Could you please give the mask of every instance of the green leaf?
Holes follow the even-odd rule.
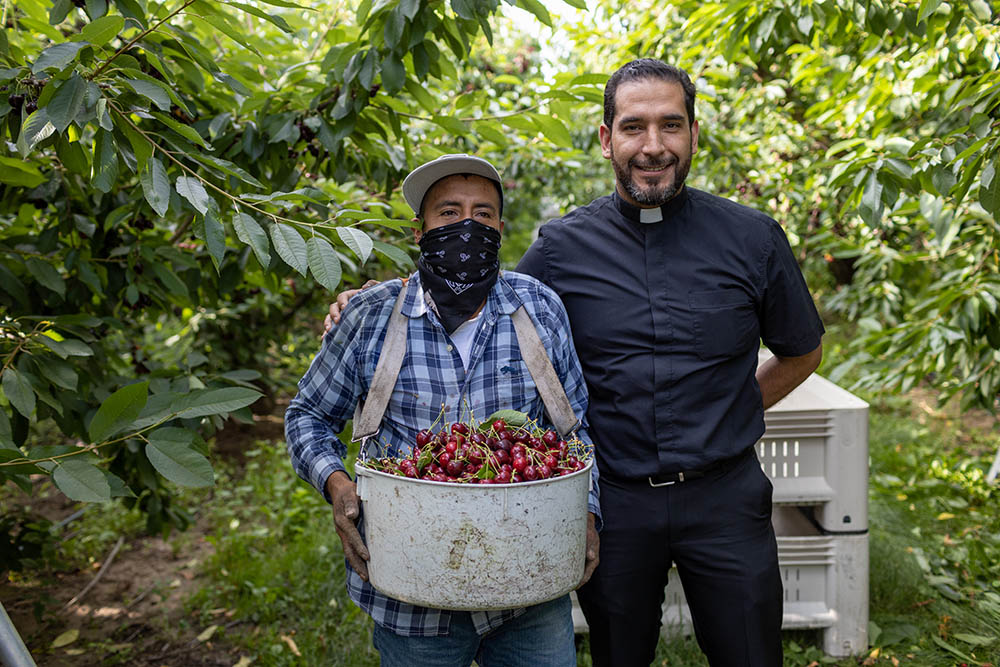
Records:
[[[174,428],[161,428],[151,433],[145,451],[150,462],[157,471],[167,479],[182,486],[193,487],[205,487],[214,485],[214,475],[210,462],[203,455],[191,448],[194,435],[184,429]]]
[[[61,70],[75,60],[79,51],[84,47],[88,46],[88,42],[66,42],[51,46],[45,49],[34,62],[31,68],[32,73],[36,75],[46,70],[51,69]]]
[[[277,223],[271,229],[271,238],[278,255],[292,268],[302,275],[306,275],[308,264],[308,255],[306,245],[300,234],[292,226],[282,223]]]
[[[563,123],[556,118],[550,115],[532,113],[531,116],[547,139],[557,145],[569,148],[573,147],[572,137]]]
[[[45,107],[50,121],[58,132],[62,133],[81,111],[87,87],[86,82],[75,72],[71,77],[62,84]]]
[[[212,150],[211,146],[196,130],[189,126],[181,124],[169,116],[161,112],[151,111],[152,115],[171,129],[190,141],[207,149]]]
[[[34,165],[27,163],[22,160],[0,156],[0,182],[10,185],[27,188],[33,188],[43,183],[46,179],[37,169]]]
[[[215,203],[207,193],[201,182],[198,178],[191,176],[179,176],[176,181],[175,185],[177,192],[193,206],[197,211],[203,215],[207,213],[209,209],[215,207]]]
[[[124,26],[124,18],[116,15],[112,15],[99,18],[86,25],[80,32],[79,37],[95,46],[103,46],[115,38]]]
[[[922,21],[927,18],[930,14],[934,13],[941,4],[942,0],[921,0],[919,8],[917,20]]]
[[[1000,167],[1000,158],[993,163],[987,165],[983,169],[981,176],[981,182],[979,194],[979,201],[983,208],[992,213],[997,217],[1000,212]]]
[[[78,384],[78,375],[73,369],[71,365],[61,360],[50,356],[38,356],[34,360],[39,367],[42,377],[58,387],[71,391],[76,391]]]
[[[341,279],[341,267],[339,258],[333,248],[327,240],[318,236],[312,236],[307,243],[307,255],[309,267],[317,281],[324,287],[331,292],[335,291]]]
[[[64,297],[66,289],[64,279],[57,269],[50,263],[34,257],[29,257],[25,262],[26,267],[33,277],[41,284],[48,289]]]
[[[226,238],[224,226],[214,212],[210,211],[204,214],[205,243],[217,271],[219,271],[221,265],[224,258],[226,247],[225,240]]]
[[[2,382],[2,387],[7,400],[26,418],[30,418],[35,408],[35,396],[34,391],[28,379],[21,375],[13,366],[9,366],[3,373]]]
[[[36,339],[51,349],[62,358],[73,356],[93,356],[93,350],[82,341],[75,339],[56,340],[48,336],[43,335]]]
[[[295,32],[280,15],[270,14],[250,5],[230,0],[226,0],[226,4],[240,9],[246,12],[263,19],[273,24],[283,31],[290,34]]]
[[[154,273],[171,294],[185,300],[189,299],[190,297],[186,284],[172,271],[165,266],[160,262],[154,262],[152,266]]]
[[[82,502],[105,502],[111,499],[111,491],[110,486],[101,469],[78,458],[62,459],[52,473],[52,479],[55,485],[70,499]]]
[[[575,8],[587,11],[587,6],[585,0],[562,0],[567,4]]]
[[[371,238],[364,232],[354,227],[338,227],[337,231],[340,238],[359,258],[362,264],[367,261],[373,248],[373,243]]]
[[[553,24],[550,14],[539,0],[517,0],[516,5],[521,8],[533,14],[540,21],[547,26],[551,28]]]
[[[247,214],[238,211],[233,218],[233,226],[239,240],[250,246],[262,267],[270,266],[270,246],[266,232],[254,218]]]
[[[105,193],[109,192],[117,181],[119,165],[117,145],[111,132],[100,128],[96,134],[92,164],[92,171],[91,183],[98,190]]]
[[[406,79],[406,71],[402,62],[395,53],[390,52],[382,63],[382,82],[387,93],[395,93],[402,89]]]
[[[148,396],[148,381],[124,386],[105,399],[89,424],[88,431],[92,443],[99,443],[116,433],[133,422],[139,415],[146,403]]]
[[[138,94],[148,99],[163,111],[169,111],[171,107],[171,101],[167,92],[157,85],[142,80],[134,79],[124,79],[123,81]]]
[[[381,241],[373,241],[373,249],[377,252],[385,256],[395,263],[400,267],[404,269],[409,269],[413,268],[414,264],[413,260],[408,254],[398,247]]]
[[[506,409],[499,410],[490,415],[480,426],[480,430],[484,431],[488,431],[494,421],[501,419],[509,426],[519,427],[524,425],[528,420],[528,414],[515,410]]]
[[[13,437],[10,420],[5,410],[0,409],[0,449],[9,449],[18,451],[20,453],[13,441]]]
[[[16,144],[18,151],[23,157],[27,157],[36,145],[53,134],[56,130],[54,124],[50,121],[47,108],[43,107],[30,114],[23,122]]]
[[[876,170],[872,169],[869,173],[859,207],[859,213],[864,221],[871,227],[878,227],[882,222],[883,205],[881,197],[883,188],[882,184],[878,180]]]
[[[234,176],[255,187],[263,189],[264,185],[241,167],[227,160],[203,154],[192,154],[188,156],[198,161],[218,169],[226,174]]]
[[[91,167],[87,154],[79,141],[71,141],[64,135],[59,137],[56,146],[57,156],[64,166],[70,171],[80,175],[89,175]],[[0,181],[3,178],[2,169],[0,169]]]
[[[163,217],[168,211],[171,192],[171,186],[164,166],[158,158],[153,157],[148,160],[144,169],[140,170],[140,181],[146,201],[158,216]]]
[[[179,418],[192,418],[231,412],[250,405],[263,395],[259,392],[245,387],[226,387],[228,388],[197,390],[185,395],[171,406],[172,410],[178,413]]]
[[[49,24],[55,26],[63,22],[68,14],[73,8],[72,0],[55,0],[52,5],[49,11]]]

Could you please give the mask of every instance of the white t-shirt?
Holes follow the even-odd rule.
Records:
[[[464,368],[468,370],[473,343],[475,336],[480,315],[478,315],[461,324],[450,336],[462,359]]]

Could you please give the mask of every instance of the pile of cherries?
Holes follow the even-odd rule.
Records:
[[[576,439],[566,442],[553,430],[542,430],[528,421],[519,426],[510,425],[503,419],[496,419],[477,426],[457,422],[437,432],[427,429],[418,432],[410,455],[406,457],[383,457],[356,463],[381,472],[416,479],[441,482],[487,484],[506,484],[540,480],[567,475],[585,468],[591,453],[583,443]]]

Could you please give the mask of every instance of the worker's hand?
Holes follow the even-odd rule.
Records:
[[[367,562],[370,555],[361,537],[356,524],[360,513],[356,485],[344,471],[337,471],[328,478],[326,484],[327,490],[331,498],[336,532],[341,541],[346,560],[364,581],[368,581]]]
[[[324,323],[324,336],[334,325],[339,324],[342,311],[346,308],[348,301],[355,295],[364,289],[378,285],[380,281],[369,280],[359,289],[347,290],[340,292],[337,296],[336,301],[329,305],[329,312],[325,318]]]
[[[588,519],[586,541],[586,550],[585,571],[578,587],[587,583],[591,577],[599,562],[599,535],[596,529],[595,520],[597,519],[593,513],[588,513]]]

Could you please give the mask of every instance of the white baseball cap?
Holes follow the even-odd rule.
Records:
[[[498,186],[502,210],[503,200],[502,181],[496,168],[484,159],[466,154],[446,154],[422,165],[411,171],[403,181],[402,188],[404,198],[418,216],[423,200],[428,190],[438,181],[449,176],[459,174],[474,174],[495,182]]]

